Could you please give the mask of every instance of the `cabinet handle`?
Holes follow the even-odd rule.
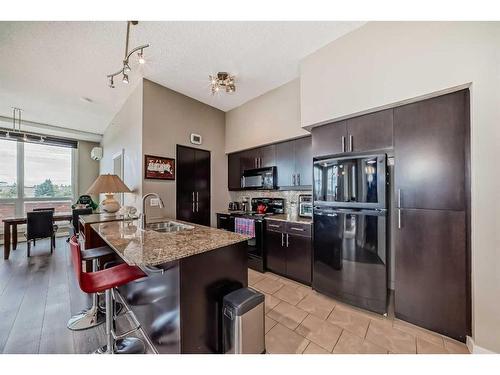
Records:
[[[353,150],[353,137],[351,134],[349,137],[349,151],[352,152]]]
[[[288,249],[289,243],[289,236],[287,232],[286,237],[286,246]]]
[[[297,185],[300,185],[300,174],[301,173],[297,174]]]
[[[397,207],[400,208],[401,208],[401,189],[398,189],[397,203]]]
[[[345,144],[345,136],[343,136],[341,137],[342,147],[342,152],[345,152],[346,151]]]
[[[296,184],[296,176],[294,173],[292,176],[292,185],[295,186]]]
[[[200,193],[196,192],[196,212],[200,211],[199,210],[199,194]]]
[[[219,216],[219,220],[227,220],[227,217],[221,216]]]
[[[290,229],[298,231],[302,231],[303,233],[304,229],[303,228],[295,227],[291,227]]]
[[[280,225],[274,224],[268,224],[269,227],[278,228],[280,227]]]
[[[196,193],[192,192],[192,212],[195,212],[195,201],[194,194]]]
[[[281,233],[281,245],[283,248],[284,244],[284,235],[285,234]]]
[[[262,160],[263,159],[259,158],[259,168],[262,168]]]
[[[402,227],[401,214],[401,210],[402,209],[398,208],[398,229],[401,229]]]

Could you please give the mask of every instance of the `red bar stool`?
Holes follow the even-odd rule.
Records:
[[[83,330],[91,328],[101,324],[105,322],[105,317],[104,313],[105,309],[100,310],[99,303],[99,297],[98,293],[92,293],[92,304],[90,308],[84,310],[76,315],[72,316],[66,326],[71,330]],[[83,251],[82,260],[85,261],[89,260],[92,261],[92,272],[99,271],[101,267],[100,260],[104,257],[113,254],[114,252],[110,247],[106,246],[90,249]]]
[[[145,346],[142,340],[136,337],[124,337],[140,328],[138,321],[136,327],[118,336],[113,328],[114,316],[113,289],[146,276],[138,267],[128,265],[124,263],[110,268],[94,272],[88,272],[84,273],[82,270],[82,256],[80,246],[75,235],[70,239],[70,245],[74,269],[81,289],[84,293],[94,293],[105,292],[106,316],[106,334],[107,344],[95,351],[95,353],[118,354],[137,354],[145,352]]]

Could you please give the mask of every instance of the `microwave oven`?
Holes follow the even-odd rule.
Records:
[[[277,177],[276,166],[270,167],[245,170],[242,177],[241,182],[241,189],[255,189],[272,190],[277,189]]]

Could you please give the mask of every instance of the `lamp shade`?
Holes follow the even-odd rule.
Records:
[[[114,193],[119,193],[132,192],[117,175],[109,174],[104,175],[100,175],[94,182],[87,191],[87,194]]]

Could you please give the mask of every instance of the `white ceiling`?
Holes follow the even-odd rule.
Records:
[[[359,22],[168,22],[141,22],[131,30],[131,48],[144,43],[153,44],[146,51],[147,64],[140,66],[133,60],[129,86],[118,79],[113,90],[107,87],[106,75],[119,70],[124,52],[126,22],[0,22],[0,43],[3,52],[0,61],[0,116],[12,116],[12,106],[23,108],[23,119],[68,128],[101,134],[142,76],[207,104],[226,111],[287,82],[298,76],[300,59],[363,24]],[[213,97],[209,91],[208,75],[219,71],[227,71],[236,75],[237,92],[233,94],[221,93]],[[82,97],[90,98],[92,103],[85,102]]]

